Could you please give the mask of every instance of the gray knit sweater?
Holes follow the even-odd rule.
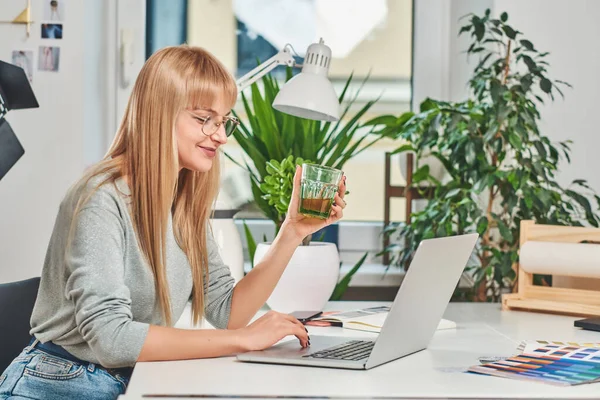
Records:
[[[86,204],[77,218],[71,250],[65,259],[65,246],[77,199],[100,181],[96,178],[83,190],[71,189],[61,204],[49,245],[42,273],[40,288],[31,319],[31,333],[43,343],[50,341],[61,346],[78,358],[107,367],[132,366],[136,362],[151,324],[161,324],[161,313],[156,299],[153,275],[138,246],[127,204],[129,190],[122,178],[114,184],[103,184]],[[209,256],[209,277],[205,287],[205,316],[213,326],[226,329],[229,317],[234,283],[228,267],[224,265],[213,237],[209,234],[207,249]],[[192,278],[188,259],[176,242],[172,228],[172,221],[170,218],[166,246],[167,274],[172,310],[173,323],[179,319],[192,293]]]

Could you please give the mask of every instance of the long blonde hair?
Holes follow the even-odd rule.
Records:
[[[205,173],[183,169],[179,172],[178,151],[174,133],[176,118],[181,111],[187,108],[195,109],[210,106],[219,99],[233,106],[237,96],[237,88],[234,78],[212,54],[202,48],[183,45],[163,48],[155,53],[146,61],[137,78],[121,123],[114,140],[104,159],[94,166],[79,182],[85,186],[95,176],[107,174],[108,178],[99,183],[96,188],[123,176],[127,177],[130,190],[130,212],[139,245],[154,275],[156,294],[165,325],[172,325],[170,298],[166,270],[166,241],[169,213],[173,213],[173,229],[178,244],[186,254],[190,264],[193,280],[192,303],[192,318],[194,323],[198,323],[203,315],[205,282],[208,276],[207,231],[211,210],[218,193],[220,168],[217,156],[210,171]],[[76,207],[75,215],[92,193],[80,200]]]

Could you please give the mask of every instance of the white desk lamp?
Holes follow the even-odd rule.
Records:
[[[334,121],[339,120],[339,102],[332,85],[327,76],[331,59],[331,50],[321,39],[319,43],[313,43],[308,47],[303,64],[297,64],[290,52],[291,45],[287,45],[273,57],[258,66],[237,80],[238,91],[240,92],[279,65],[286,65],[292,67],[302,67],[302,72],[292,78],[282,86],[273,103],[273,108],[282,112],[299,117],[313,120]]]

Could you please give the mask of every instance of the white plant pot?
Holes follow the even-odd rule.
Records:
[[[268,307],[278,312],[289,313],[296,311],[319,311],[323,309],[330,297],[339,279],[340,260],[338,250],[334,243],[311,242],[309,246],[299,246],[293,255],[281,278],[267,302]],[[260,262],[270,247],[270,243],[258,243],[254,258],[254,266]]]
[[[239,210],[217,210],[211,220],[213,235],[219,248],[221,257],[223,261],[229,268],[236,283],[240,281],[244,275],[244,263],[242,242],[232,216]]]

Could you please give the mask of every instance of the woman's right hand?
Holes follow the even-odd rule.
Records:
[[[287,336],[292,335],[296,336],[300,342],[301,348],[306,348],[310,344],[308,332],[302,323],[293,316],[273,311],[269,311],[264,315],[244,328],[240,329],[242,344],[243,348],[248,351],[253,351],[262,350],[268,348]]]

